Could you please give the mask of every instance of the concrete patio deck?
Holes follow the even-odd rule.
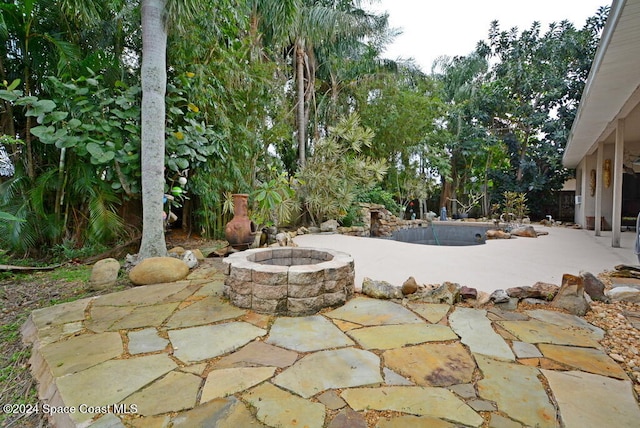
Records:
[[[484,245],[450,247],[401,243],[384,239],[362,238],[331,234],[300,235],[294,241],[301,246],[327,248],[352,254],[356,265],[356,289],[360,289],[364,276],[400,285],[411,275],[421,284],[440,284],[446,281],[454,282],[486,292],[518,286],[530,286],[539,281],[559,285],[563,274],[568,273],[576,275],[582,270],[597,274],[606,270],[612,270],[618,264],[639,264],[634,252],[635,232],[622,232],[621,248],[611,248],[611,232],[602,232],[602,236],[596,237],[593,231],[560,227],[547,227],[536,225],[535,229],[549,233],[537,238],[514,238],[507,240],[490,240]]]
[[[484,309],[425,303],[397,303],[357,296],[345,305],[313,316],[293,318],[262,315],[233,307],[222,297],[223,279],[220,260],[208,260],[182,282],[138,287],[34,311],[22,329],[23,339],[33,345],[31,369],[39,384],[40,410],[49,413],[56,427],[266,427],[507,427],[633,427],[640,419],[640,407],[626,372],[604,352],[599,342],[604,332],[576,316],[540,309],[517,313],[496,306]],[[447,264],[451,276],[464,269],[506,268],[511,281],[503,283],[528,285],[546,277],[546,268],[598,270],[633,261],[624,250],[610,250],[584,232],[563,230],[556,236],[489,243],[473,253]],[[299,237],[326,247],[332,242],[355,255],[357,275],[377,277],[377,263],[390,262],[383,253],[370,262],[356,245],[378,250],[377,241],[322,235]],[[447,252],[465,248],[436,248],[420,254],[425,274],[443,271]],[[545,256],[572,250],[576,265],[563,265]],[[418,265],[384,265],[405,280]],[[514,268],[535,256],[536,269],[525,269],[526,279]],[[513,261],[506,266],[480,255],[482,250]],[[581,243],[593,241],[590,249],[572,247],[564,240],[572,238]],[[386,242],[395,253],[402,250],[392,242]],[[475,274],[489,283],[499,279]],[[421,281],[436,282],[441,279],[429,276]]]

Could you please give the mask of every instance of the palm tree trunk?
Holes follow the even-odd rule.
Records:
[[[305,166],[306,160],[306,132],[305,109],[305,96],[304,73],[304,68],[305,62],[304,58],[305,52],[300,39],[296,44],[296,68],[297,90],[297,117],[298,137],[299,165],[300,169]]]
[[[141,0],[143,45],[143,52],[141,72],[142,90],[141,136],[143,227],[141,245],[138,256],[139,260],[150,257],[163,256],[167,254],[162,216],[164,187],[165,117],[166,73],[166,54],[167,34],[163,16],[167,0]]]

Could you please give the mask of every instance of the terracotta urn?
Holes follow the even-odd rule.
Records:
[[[234,216],[232,220],[228,222],[225,228],[225,235],[226,239],[233,248],[240,250],[247,249],[254,242],[256,230],[256,225],[248,217],[248,194],[234,194],[232,195],[234,206]]]

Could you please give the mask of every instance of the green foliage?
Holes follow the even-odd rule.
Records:
[[[270,179],[266,180],[258,185],[254,190],[251,195],[253,209],[251,215],[252,219],[258,224],[260,228],[264,226],[273,226],[280,227],[288,223],[299,210],[299,204],[286,173],[278,173],[276,169],[272,167],[270,170]]]
[[[370,146],[373,134],[370,130],[361,126],[358,115],[353,114],[344,118],[334,127],[330,129],[330,135],[316,144],[313,156],[308,161],[305,167],[300,171],[297,190],[304,208],[314,224],[319,224],[328,219],[333,218],[337,219],[345,216],[350,207],[356,199],[358,191],[366,191],[372,188],[383,179],[387,168],[385,162],[368,158],[360,154],[363,148]]]
[[[383,205],[390,211],[394,213],[399,213],[402,207],[396,202],[391,193],[382,189],[379,185],[372,188],[358,194],[357,199],[358,202],[376,204]]]
[[[515,216],[515,220],[516,219],[520,221],[528,214],[527,201],[527,197],[525,193],[511,192],[504,192],[503,196],[502,209],[504,216]]]

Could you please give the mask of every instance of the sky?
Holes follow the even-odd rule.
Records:
[[[543,35],[548,28],[549,23],[569,20],[578,28],[582,28],[588,17],[595,15],[599,7],[611,4],[612,0],[378,0],[374,0],[368,8],[375,11],[385,11],[389,13],[390,27],[402,30],[403,34],[399,35],[383,54],[387,59],[413,58],[425,73],[430,73],[434,59],[444,55],[450,56],[467,55],[474,50],[478,41],[487,39],[489,27],[493,20],[499,20],[501,30],[507,30],[515,26],[521,31],[529,28],[534,21],[541,22]]]

